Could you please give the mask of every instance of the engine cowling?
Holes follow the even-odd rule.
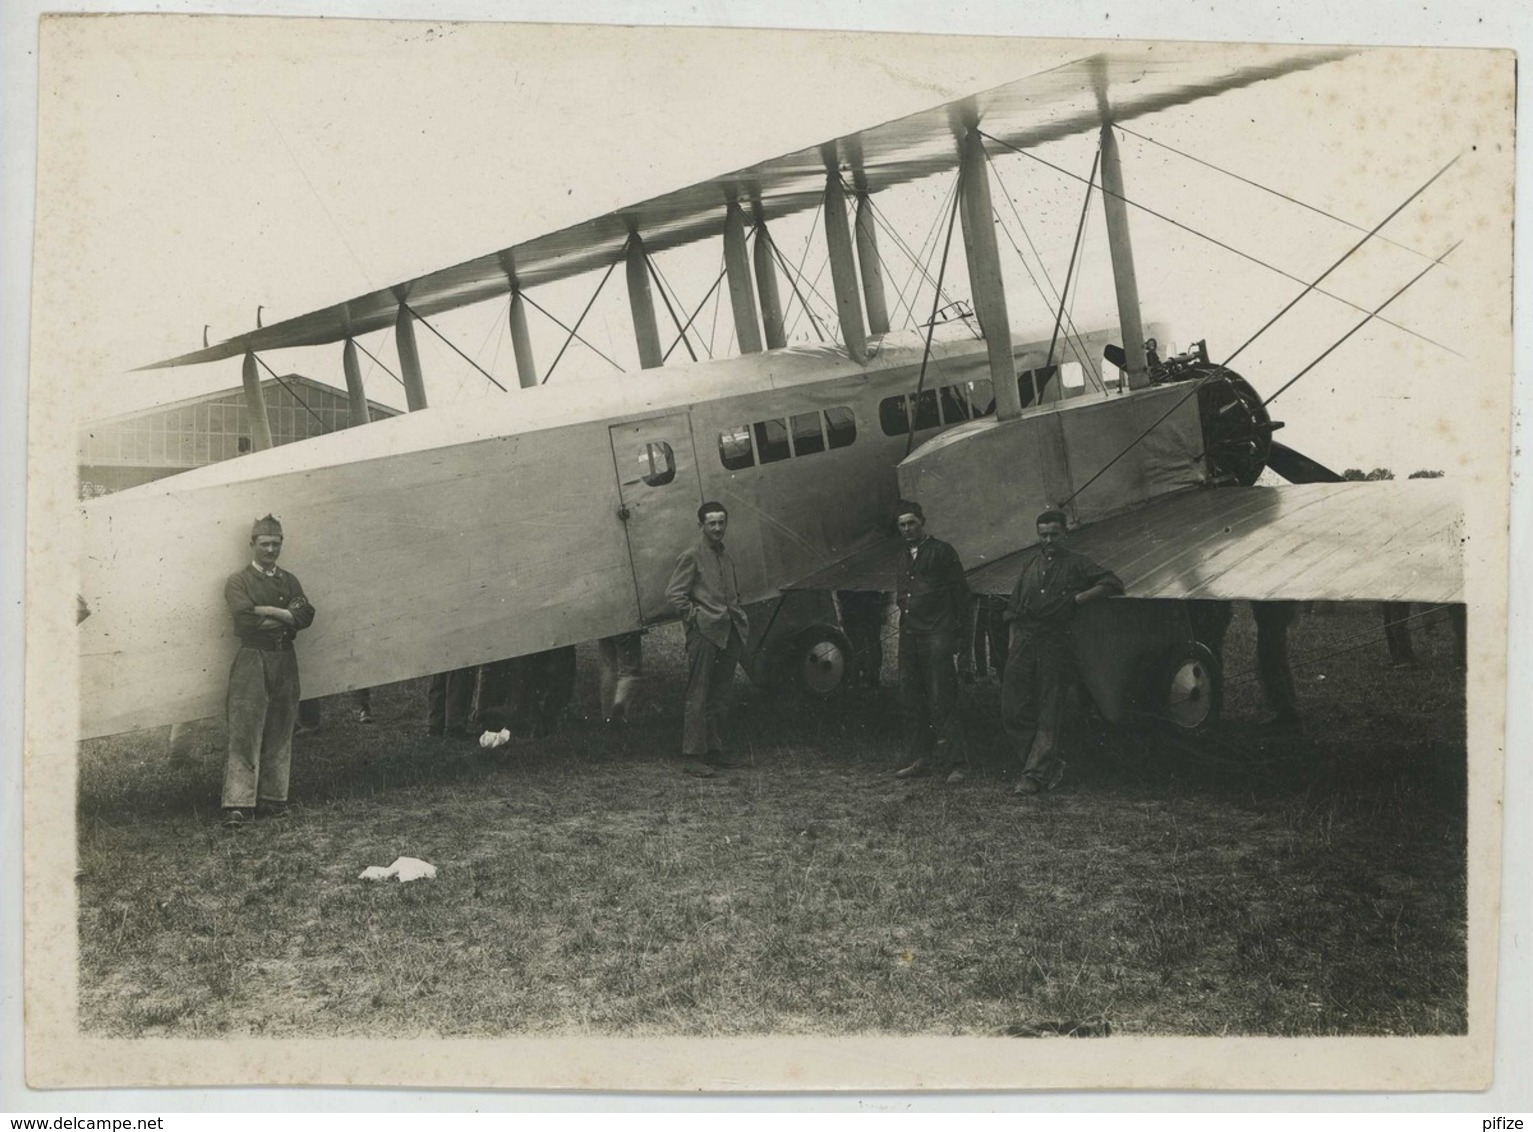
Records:
[[[1150,381],[1154,384],[1193,381],[1201,382],[1197,395],[1203,434],[1204,457],[1212,484],[1252,486],[1268,463],[1273,433],[1283,425],[1272,420],[1255,389],[1232,369],[1209,361],[1205,344],[1200,341],[1188,352],[1159,362],[1150,346]]]

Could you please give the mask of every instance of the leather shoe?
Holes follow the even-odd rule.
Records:
[[[227,828],[240,828],[250,823],[252,817],[246,811],[238,808],[226,808],[224,812],[222,824]]]
[[[895,777],[900,779],[925,776],[931,772],[923,760],[918,760],[913,763],[895,772]]]
[[[967,778],[967,772],[962,768],[954,768],[947,776],[945,781],[947,785],[957,785],[963,783]]]
[[[1012,793],[1016,795],[1026,796],[1035,795],[1041,792],[1042,787],[1034,778],[1024,777],[1014,787]]]
[[[683,764],[683,773],[691,777],[704,778],[710,778],[716,775],[714,768],[705,762],[698,760],[693,760]]]
[[[709,751],[703,761],[712,768],[723,770],[738,769],[740,764],[736,761],[728,757],[721,751]]]

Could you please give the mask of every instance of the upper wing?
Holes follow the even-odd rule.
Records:
[[[1132,598],[1244,600],[1363,600],[1456,603],[1464,601],[1461,557],[1462,507],[1452,481],[1346,482],[1296,486],[1200,489],[1164,497],[1119,516],[1086,526],[1071,536],[1071,547],[1118,574]],[[798,582],[792,588],[892,590],[897,539],[892,536]],[[1012,591],[1024,546],[970,572],[969,581],[974,592],[1004,594]]]
[[[760,219],[771,220],[818,206],[828,168],[843,168],[860,191],[872,192],[957,168],[957,139],[976,123],[990,136],[1022,149],[1098,127],[1105,120],[1124,121],[1345,57],[1342,50],[1296,51],[1187,44],[1160,44],[1139,51],[1097,54],[966,98],[723,175],[524,242],[185,354],[140,368],[149,369],[222,360],[254,351],[331,343],[392,325],[402,299],[419,315],[429,315],[503,295],[513,286],[529,287],[607,267],[619,257],[632,230],[642,234],[647,251],[657,252],[721,233],[726,204],[737,203]]]

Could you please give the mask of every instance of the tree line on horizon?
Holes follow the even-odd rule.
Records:
[[[1362,469],[1354,468],[1345,469],[1341,474],[1344,480],[1351,481],[1373,481],[1392,480],[1396,478],[1393,472],[1387,468],[1379,467],[1365,473]],[[1420,479],[1443,478],[1445,473],[1441,470],[1431,470],[1421,469],[1410,473],[1406,479]]]

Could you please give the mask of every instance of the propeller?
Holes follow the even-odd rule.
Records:
[[[1295,484],[1342,482],[1344,477],[1294,449],[1273,440],[1270,445],[1266,463],[1268,468],[1289,482]]]

